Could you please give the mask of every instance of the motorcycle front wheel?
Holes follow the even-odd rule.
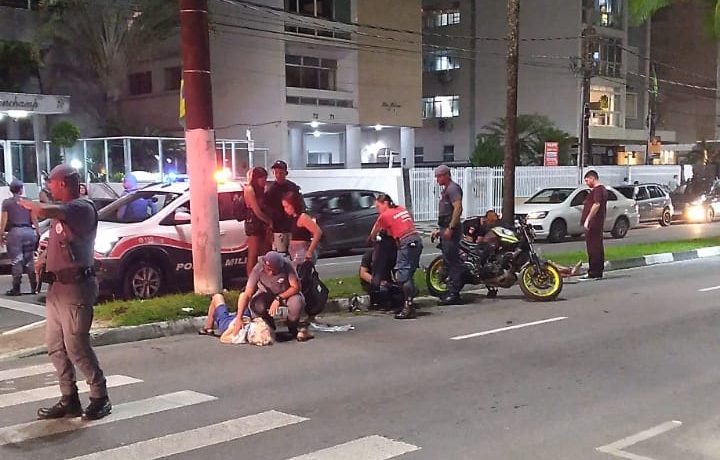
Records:
[[[521,271],[519,283],[523,293],[528,300],[535,301],[551,301],[556,299],[562,290],[563,284],[563,280],[557,268],[550,264],[541,262],[539,270],[535,263],[530,263]]]
[[[445,267],[443,257],[439,256],[432,260],[426,271],[426,284],[429,292],[432,296],[440,298],[448,293],[447,278],[447,271]]]

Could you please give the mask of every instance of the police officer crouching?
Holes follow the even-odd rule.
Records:
[[[37,246],[39,235],[37,218],[33,216],[31,212],[19,204],[23,192],[24,184],[16,179],[11,182],[9,189],[13,196],[2,201],[2,215],[0,219],[0,229],[8,231],[3,237],[7,247],[7,251],[11,266],[12,280],[12,288],[5,294],[11,296],[21,296],[20,286],[23,272],[28,275],[31,290],[34,294],[37,290],[38,284],[33,264],[34,252]]]
[[[39,409],[37,413],[39,419],[51,419],[82,416],[86,420],[96,420],[108,415],[112,408],[107,392],[106,380],[91,345],[89,332],[93,318],[93,307],[97,298],[98,290],[93,267],[93,258],[98,218],[92,202],[79,196],[79,172],[68,165],[58,165],[49,173],[48,186],[55,200],[54,204],[33,202],[24,198],[18,202],[25,208],[32,211],[33,215],[51,218],[48,246],[36,263],[38,267],[44,264],[50,285],[46,299],[46,344],[49,356],[56,369],[62,397],[54,406]],[[90,402],[83,412],[76,385],[75,366],[85,375],[90,390]]]

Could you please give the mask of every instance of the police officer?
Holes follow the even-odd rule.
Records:
[[[458,184],[452,181],[449,167],[445,165],[439,165],[434,172],[437,183],[442,187],[439,202],[438,222],[439,230],[433,232],[433,238],[442,237],[441,248],[445,265],[448,271],[448,294],[439,300],[438,305],[456,305],[461,303],[459,292],[462,286],[462,267],[458,246],[462,236],[462,231],[460,219],[462,214],[462,190]]]
[[[35,214],[52,219],[50,225],[48,246],[37,262],[37,266],[44,264],[51,283],[46,300],[46,344],[50,358],[56,369],[62,397],[54,406],[39,409],[37,413],[39,419],[50,419],[82,416],[86,420],[96,420],[108,415],[112,409],[106,387],[106,380],[91,345],[89,332],[93,317],[93,308],[98,292],[93,266],[93,257],[97,226],[97,214],[91,201],[79,196],[80,177],[77,170],[67,165],[57,165],[51,172],[48,179],[48,186],[57,203],[51,204],[34,202],[23,199],[21,205]],[[90,402],[83,412],[76,385],[75,366],[83,373],[90,388]]]
[[[9,189],[13,196],[3,201],[2,206],[2,214],[0,218],[0,229],[7,230],[3,237],[6,243],[8,256],[11,264],[12,282],[12,288],[5,294],[11,296],[17,296],[21,295],[20,286],[23,272],[28,275],[32,293],[37,292],[37,278],[33,266],[34,252],[38,242],[39,234],[37,218],[32,215],[30,211],[19,205],[24,186],[22,182],[16,179],[11,182]]]

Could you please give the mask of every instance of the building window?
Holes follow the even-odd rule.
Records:
[[[424,119],[433,118],[447,118],[459,116],[459,96],[453,95],[455,96],[434,96],[436,97],[423,98],[422,111],[423,109],[422,116]]]
[[[39,0],[0,0],[0,7],[7,7],[23,9],[32,9],[34,10],[38,9]]]
[[[414,150],[414,162],[416,165],[424,162],[424,148],[422,147],[415,147]]]
[[[622,76],[622,41],[614,38],[601,37],[595,49],[593,56],[597,66],[597,73],[600,75],[618,78]]]
[[[625,113],[627,119],[638,119],[638,101],[637,94],[633,93],[626,93],[626,108]]]
[[[622,0],[595,0],[596,19],[595,24],[603,27],[623,29],[622,4]]]
[[[314,57],[286,55],[286,87],[293,87],[336,91],[337,60],[332,59],[318,58]]]
[[[182,73],[182,67],[178,66],[174,67],[164,68],[164,87],[165,91],[172,91],[179,90],[181,85]]]
[[[149,94],[153,92],[152,85],[152,74],[151,70],[146,72],[142,72],[129,74],[128,78],[129,82],[129,95],[136,95]]]
[[[313,98],[293,96],[286,96],[286,104],[301,105],[324,106],[344,108],[353,108],[353,100],[342,100],[318,98]]]
[[[454,145],[444,145],[443,150],[443,162],[454,162],[455,160],[454,149]]]
[[[590,112],[591,114],[589,122],[591,126],[602,126],[623,127],[623,123],[621,119],[620,102],[621,102],[620,95],[616,94],[612,87],[593,86],[590,91]]]
[[[423,13],[423,21],[426,28],[442,27],[452,25],[460,24],[460,13],[459,6],[451,9],[437,9],[425,10]]]
[[[289,12],[310,16],[318,17],[333,20],[334,18],[333,12],[334,10],[333,6],[334,2],[333,0],[285,0],[285,10]]]
[[[429,52],[424,55],[424,70],[428,72],[445,71],[460,68],[460,60],[458,57],[456,52],[447,50],[441,50],[439,51]]]

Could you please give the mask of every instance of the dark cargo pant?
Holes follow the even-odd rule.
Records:
[[[603,229],[601,224],[600,226],[592,227],[585,233],[587,251],[589,262],[588,276],[593,277],[602,277],[604,269],[604,261]]]
[[[93,318],[93,307],[99,291],[94,277],[75,284],[53,283],[49,288],[46,300],[47,323],[46,328],[46,344],[49,356],[56,369],[62,395],[67,396],[77,392],[75,367],[77,367],[84,375],[89,386],[91,399],[107,397],[106,380],[91,345],[89,332]]]
[[[451,229],[452,234],[450,240],[443,237],[446,227],[440,227],[441,249],[448,276],[447,284],[450,295],[458,295],[462,287],[463,268],[460,256],[459,242],[462,236],[462,232],[460,228]]]
[[[30,275],[34,275],[34,252],[36,248],[37,240],[37,235],[35,230],[31,227],[14,227],[9,231],[7,239],[7,251],[11,266],[11,272],[13,279],[19,281],[23,273]]]

